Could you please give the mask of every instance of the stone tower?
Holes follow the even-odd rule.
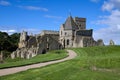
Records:
[[[74,21],[77,25],[79,29],[86,29],[86,18],[82,18],[76,17],[75,16]]]
[[[65,23],[61,25],[59,34],[60,38],[60,42],[63,46],[64,48],[68,48],[73,46],[74,33],[73,35],[73,33],[77,30],[79,29],[76,25],[72,17],[73,16],[69,16],[65,22]]]
[[[64,48],[79,47],[85,47],[92,46],[96,45],[96,43],[93,38],[92,35],[93,30],[92,29],[88,30],[86,30],[86,18],[80,18],[78,17],[72,18],[72,16],[69,16],[66,20],[64,24],[61,25],[59,33],[60,38],[59,41],[62,45]]]
[[[22,48],[27,46],[27,36],[28,38],[27,32],[23,31],[20,36],[19,47],[17,48]]]

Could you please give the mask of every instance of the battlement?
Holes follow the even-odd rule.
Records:
[[[59,31],[46,30],[42,30],[44,31],[41,31],[40,35],[42,36],[43,35],[47,35],[45,34],[52,35],[59,35]]]

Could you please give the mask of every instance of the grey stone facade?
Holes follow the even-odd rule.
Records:
[[[27,32],[23,31],[21,34],[19,44],[19,48],[11,54],[11,58],[14,59],[15,57],[19,57],[28,59],[37,55],[37,54],[41,54],[46,52],[50,50],[53,50],[65,48],[81,47],[98,46],[103,46],[104,44],[102,40],[95,41],[92,36],[93,34],[93,30],[91,29],[87,30],[86,27],[86,18],[80,18],[78,17],[72,18],[72,16],[69,16],[66,20],[64,24],[62,24],[59,31],[56,31],[44,30],[41,32],[42,33],[34,36],[28,36]]]
[[[54,32],[50,31],[44,32],[45,33],[41,35],[41,34],[34,36],[28,36],[26,32],[24,30],[21,34],[20,38],[19,47],[18,49],[11,54],[11,58],[14,59],[15,57],[19,57],[28,59],[37,55],[38,54],[43,54],[50,50],[52,50],[61,49],[62,47],[60,43],[58,42],[59,38],[59,34],[57,34],[57,33],[53,31]]]
[[[77,18],[79,17],[72,18],[72,16],[69,16],[65,22],[65,23],[61,25],[59,34],[60,36],[59,40],[63,47],[65,48],[80,47],[96,46],[98,45],[96,41],[94,40],[92,36],[93,30],[92,29],[88,30],[86,28],[86,18]]]

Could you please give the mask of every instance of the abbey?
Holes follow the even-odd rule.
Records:
[[[69,16],[66,20],[64,24],[62,24],[59,31],[53,31],[47,30],[43,30],[41,33],[34,36],[32,35],[28,35],[27,32],[23,31],[21,34],[19,44],[18,49],[11,54],[11,58],[14,59],[15,57],[19,57],[28,59],[37,55],[40,54],[44,53],[50,50],[54,50],[66,48],[82,47],[97,46],[102,46],[104,45],[103,40],[99,39],[98,41],[95,41],[92,36],[93,32],[93,30],[92,29],[88,30],[86,28],[86,18],[80,18],[78,17],[72,18],[72,16]]]
[[[88,30],[86,30],[86,18],[80,18],[78,17],[72,18],[72,16],[69,16],[65,22],[65,23],[61,25],[59,33],[60,39],[59,39],[61,44],[62,44],[64,48],[80,47],[95,46],[96,44],[96,40],[95,42],[92,36],[93,30],[92,29]]]

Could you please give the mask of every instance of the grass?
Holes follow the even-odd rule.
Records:
[[[85,63],[80,65],[84,67],[86,67],[95,66],[101,68],[120,68],[120,46],[106,46],[104,47],[93,47],[89,48],[77,49],[73,49],[76,53],[80,53],[79,57],[80,56],[81,63]]]
[[[53,60],[61,59],[68,56],[66,53],[66,51],[62,50],[54,50],[56,51],[51,51],[46,54],[42,54],[34,57],[30,59],[20,59],[22,58],[10,59],[11,58],[6,59],[4,64],[0,64],[0,69],[5,68],[12,67],[16,67],[26,65],[33,64],[41,62],[45,62]]]
[[[77,48],[73,49],[77,54],[78,56],[75,58],[71,60],[56,64],[46,66],[46,67],[39,68],[35,69],[31,69],[23,72],[18,73],[5,76],[1,77],[0,76],[0,80],[120,80],[120,46],[106,46],[104,47],[95,47],[81,48]],[[95,67],[96,69],[93,68]]]

